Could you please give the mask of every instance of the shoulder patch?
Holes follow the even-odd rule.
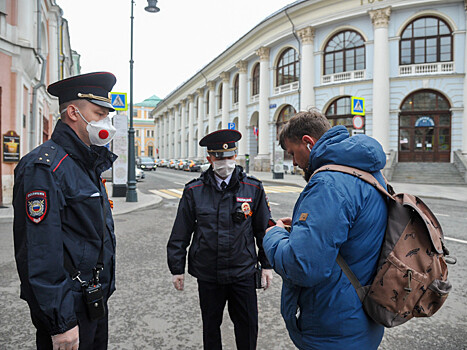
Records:
[[[25,199],[26,207],[26,212],[28,217],[33,223],[37,224],[44,220],[47,214],[48,210],[48,195],[47,191],[41,190],[33,190],[35,191],[28,192]]]
[[[42,146],[39,151],[36,159],[33,163],[40,164],[44,164],[50,166],[51,166],[54,160],[57,153],[57,147],[55,146]]]
[[[301,213],[300,218],[299,216],[299,221],[306,221],[307,217],[308,217],[308,213]]]

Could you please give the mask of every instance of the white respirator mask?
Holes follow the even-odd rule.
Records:
[[[116,128],[112,125],[110,116],[98,121],[94,121],[88,122],[76,107],[76,110],[83,120],[88,124],[86,128],[89,134],[90,141],[92,145],[103,146],[109,143],[113,138],[116,132]]]
[[[236,159],[220,159],[222,160],[217,160],[213,162],[213,168],[214,172],[222,178],[225,178],[232,174],[235,168],[236,163]]]

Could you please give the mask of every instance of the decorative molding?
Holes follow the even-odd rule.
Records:
[[[313,27],[309,26],[308,27],[298,30],[297,33],[300,38],[302,42],[302,44],[313,44],[314,39],[315,35],[315,30]]]
[[[189,103],[193,103],[194,101],[194,96],[195,95],[192,94],[188,95],[188,99]]]
[[[206,83],[208,84],[207,85],[209,89],[210,90],[214,91],[215,89],[216,84],[215,81],[210,81]]]
[[[221,72],[223,73],[219,73],[221,74],[219,75],[222,80],[223,83],[228,83],[230,79],[230,73],[228,72]]]
[[[270,50],[270,48],[266,47],[261,47],[254,53],[260,57],[260,61],[265,61],[269,60]]]
[[[238,69],[239,73],[243,74],[247,73],[247,69],[248,63],[245,61],[240,61],[236,63],[236,68]]]
[[[373,24],[375,28],[387,28],[388,26],[389,21],[391,12],[391,7],[387,7],[381,9],[368,11],[369,14]]]
[[[204,89],[202,88],[198,88],[196,91],[196,92],[200,98],[204,98]]]

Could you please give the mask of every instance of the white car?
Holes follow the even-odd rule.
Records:
[[[211,163],[207,163],[200,165],[200,171],[203,172],[207,170],[209,168],[210,164]]]
[[[137,167],[135,167],[135,175],[136,181],[140,181],[145,178],[145,174],[143,170]]]

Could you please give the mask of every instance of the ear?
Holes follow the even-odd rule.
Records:
[[[65,114],[66,113],[67,118],[75,122],[79,120],[77,119],[80,118],[77,111],[77,107],[71,104],[67,106],[66,110]]]
[[[206,158],[211,165],[212,163],[212,161],[210,156],[208,155]]]
[[[315,145],[316,141],[316,139],[315,138],[308,135],[304,135],[302,138],[302,141],[306,143],[306,144],[310,144],[311,148],[312,147]]]

